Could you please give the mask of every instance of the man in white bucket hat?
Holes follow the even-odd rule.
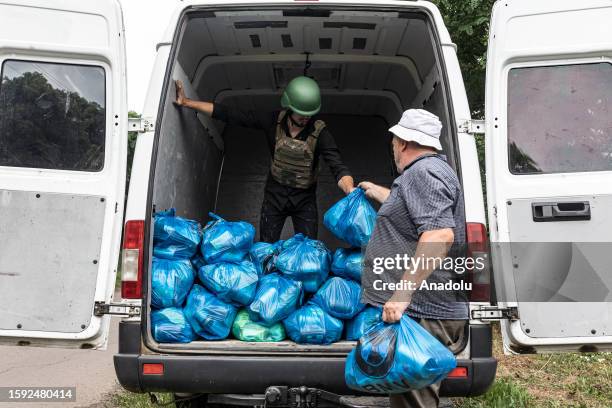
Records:
[[[418,322],[430,333],[453,352],[457,354],[463,346],[468,314],[467,296],[463,290],[436,290],[450,281],[452,285],[463,281],[463,273],[451,267],[442,269],[442,263],[430,262],[393,264],[386,261],[407,255],[413,259],[434,259],[442,261],[462,256],[465,243],[465,220],[462,190],[456,174],[440,153],[442,149],[440,141],[442,124],[436,115],[421,109],[412,109],[404,112],[398,124],[389,129],[394,136],[392,142],[394,161],[400,175],[389,189],[364,181],[358,186],[365,190],[368,197],[381,203],[373,233],[365,251],[362,276],[362,303],[383,307],[382,319],[389,323],[398,322],[404,313]],[[391,408],[424,407],[438,407],[440,382],[424,388],[390,396]],[[385,270],[381,273],[379,260],[384,260]]]

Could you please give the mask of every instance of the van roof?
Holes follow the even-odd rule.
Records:
[[[232,7],[243,6],[247,6],[251,8],[255,5],[264,6],[295,7],[302,6],[311,8],[321,5],[325,5],[343,7],[353,7],[353,8],[378,6],[383,7],[417,7],[426,11],[432,15],[434,24],[437,29],[441,44],[454,46],[439,10],[434,4],[428,1],[416,0],[355,0],[351,1],[339,0],[266,0],[252,0],[247,3],[243,0],[183,0],[175,10],[172,16],[170,17],[168,26],[163,36],[157,46],[157,48],[162,45],[172,43],[179,19],[184,10],[191,7],[217,7],[228,6]]]

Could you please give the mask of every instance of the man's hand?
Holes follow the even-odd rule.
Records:
[[[180,107],[184,106],[187,99],[184,92],[184,87],[182,81],[178,80],[175,80],[176,94],[176,98],[174,102],[175,105]]]
[[[411,302],[401,302],[390,300],[384,304],[382,315],[382,320],[387,323],[394,323],[399,322],[403,314],[408,307]]]
[[[383,187],[370,182],[364,181],[357,186],[361,188],[365,191],[366,197],[377,201],[382,204],[388,197],[390,193],[390,190]]]

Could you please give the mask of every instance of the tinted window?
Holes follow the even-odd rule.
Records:
[[[508,131],[510,172],[519,174],[603,171],[612,170],[612,64],[606,63],[512,69],[509,74],[508,93]]]
[[[0,84],[0,166],[28,167],[35,168],[89,171],[99,171],[103,168],[105,135],[105,73],[101,67],[7,60],[2,65],[2,80]]]

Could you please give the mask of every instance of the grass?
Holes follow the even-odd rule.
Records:
[[[612,407],[612,353],[580,353],[516,356],[507,356],[503,354],[499,329],[497,324],[494,328],[494,354],[499,360],[496,382],[486,394],[477,398],[455,400],[455,405],[460,408],[491,407],[583,408]]]
[[[114,407],[127,408],[159,408],[160,406],[151,403],[149,394],[138,394],[125,391],[114,396],[109,403],[108,408]],[[166,393],[154,393],[157,399],[159,404],[165,404],[170,403],[173,399],[172,394]],[[174,404],[170,404],[169,407],[174,407]]]
[[[477,398],[470,398],[455,401],[455,406],[463,408],[505,408],[509,407],[518,408],[525,408],[532,407],[534,402],[533,398],[526,389],[518,384],[510,378],[501,378],[496,381],[486,394]]]

